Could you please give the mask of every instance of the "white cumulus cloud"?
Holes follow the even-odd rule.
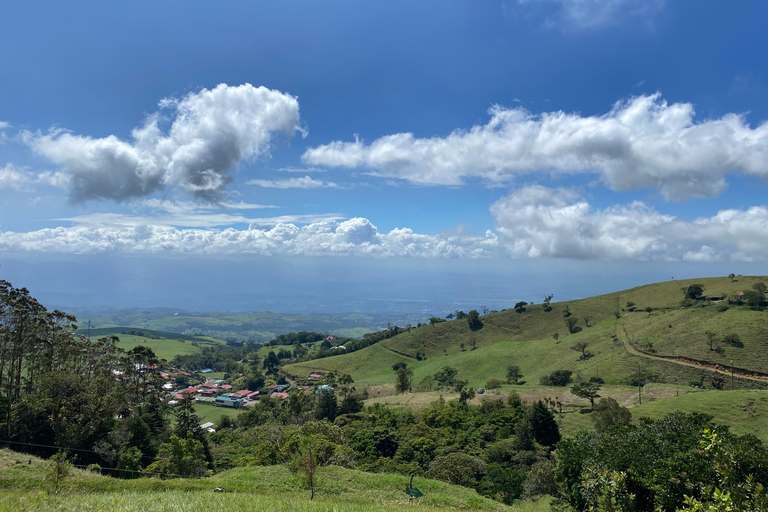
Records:
[[[490,231],[483,236],[431,235],[417,234],[409,229],[395,229],[383,234],[366,218],[354,218],[344,221],[322,220],[299,226],[293,223],[279,223],[267,229],[255,226],[245,229],[181,229],[168,225],[130,223],[119,218],[103,219],[99,222],[85,222],[92,219],[79,219],[84,223],[71,227],[59,227],[23,233],[0,231],[0,252],[32,251],[36,252],[87,253],[115,252],[151,254],[166,253],[205,255],[226,255],[239,254],[303,256],[366,256],[379,258],[405,256],[427,258],[471,258],[492,256],[498,253],[498,238]]]
[[[56,172],[46,171],[36,174],[8,163],[4,167],[0,168],[0,189],[9,189],[19,191],[32,192],[34,184],[39,184],[61,188],[66,188],[69,183],[69,177],[60,172]]]
[[[352,142],[337,141],[307,150],[302,157],[306,163],[332,167],[367,168],[379,176],[402,179],[425,185],[461,185],[465,178],[478,177],[491,184],[507,183],[518,175],[542,172],[558,175],[578,173],[596,173],[614,190],[656,188],[669,200],[716,196],[726,188],[725,176],[730,173],[742,172],[768,178],[768,121],[752,129],[743,117],[736,114],[695,122],[693,105],[686,103],[668,104],[656,93],[616,103],[608,113],[600,116],[583,116],[577,113],[553,112],[535,115],[522,108],[509,109],[497,106],[490,109],[491,121],[467,130],[457,130],[445,137],[417,138],[411,133],[400,133],[381,137],[368,144],[356,139]]]
[[[491,210],[507,251],[517,257],[545,257],[591,259],[629,259],[709,262],[722,260],[763,261],[768,259],[768,207],[755,206],[742,210],[733,209],[723,210],[711,217],[702,217],[692,221],[686,221],[674,216],[662,214],[641,202],[614,206],[599,211],[573,191],[533,185],[519,189],[493,204]]]
[[[61,130],[54,130],[46,134],[25,132],[22,137],[37,152],[60,166],[71,178],[71,198],[77,201],[105,198],[119,200],[146,195],[169,186],[181,188],[193,196],[209,200],[217,200],[231,179],[231,172],[240,161],[254,158],[267,153],[275,134],[282,133],[289,137],[300,128],[298,100],[294,97],[278,91],[246,84],[238,86],[221,84],[212,89],[203,89],[179,99],[165,99],[160,102],[160,108],[171,110],[172,123],[166,134],[161,128],[163,116],[159,113],[148,116],[145,123],[132,131],[132,140],[123,140],[114,135],[98,138],[74,134]]]

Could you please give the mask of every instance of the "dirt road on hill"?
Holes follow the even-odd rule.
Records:
[[[628,352],[634,355],[673,363],[687,366],[705,369],[725,375],[730,376],[732,371],[730,366],[713,363],[680,356],[668,356],[656,354],[651,354],[643,351],[634,346],[625,328],[622,328],[623,338],[623,343]],[[768,381],[768,374],[736,367],[733,367],[733,376],[746,379],[760,381]]]

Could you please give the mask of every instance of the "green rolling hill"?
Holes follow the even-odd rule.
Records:
[[[683,306],[684,291],[693,284],[702,284],[705,296],[734,296],[768,278],[739,276],[733,281],[727,277],[664,282],[570,302],[552,303],[548,312],[542,304],[526,306],[524,312],[510,309],[482,316],[483,328],[472,332],[464,319],[422,326],[353,353],[284,366],[284,371],[294,376],[305,376],[316,370],[350,373],[358,387],[375,390],[372,400],[392,404],[425,404],[439,395],[434,391],[420,401],[411,395],[394,397],[394,364],[404,361],[413,372],[414,387],[445,366],[452,366],[473,387],[482,387],[490,378],[505,380],[507,365],[519,365],[524,376],[522,385],[506,385],[485,397],[516,390],[526,400],[550,398],[563,401],[566,412],[590,405],[570,394],[568,388],[542,386],[539,379],[556,370],[571,370],[575,381],[599,377],[604,380],[602,395],[616,397],[624,406],[638,406],[637,386],[638,372],[646,390],[655,387],[659,396],[647,396],[637,414],[656,417],[679,406],[680,410],[717,411],[717,419],[724,421],[742,416],[730,414],[728,392],[686,394],[694,381],[711,390],[714,382],[727,389],[731,388],[730,359],[734,360],[734,389],[768,389],[768,313],[740,305],[699,300]],[[575,332],[569,334],[565,314],[567,310],[577,322]],[[726,343],[725,337],[737,333],[741,347]],[[576,349],[580,342],[586,344],[587,359]],[[591,426],[588,415],[582,415],[579,426]],[[751,430],[768,435],[768,428],[761,428]],[[711,348],[708,333],[716,340]]]

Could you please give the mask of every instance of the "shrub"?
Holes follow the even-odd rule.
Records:
[[[743,348],[744,346],[743,342],[740,339],[739,335],[735,333],[732,333],[725,336],[723,342],[737,348]]]
[[[478,483],[487,472],[487,466],[485,462],[478,458],[464,453],[451,453],[451,454],[440,456],[431,462],[426,476],[453,484],[472,488],[476,487]]]
[[[496,389],[500,388],[503,383],[504,382],[498,379],[491,379],[485,383],[487,384],[485,385],[486,389]]]
[[[568,370],[557,370],[546,376],[541,377],[540,382],[541,385],[552,386],[558,386],[563,387],[567,385],[571,382],[571,378],[572,372]]]
[[[589,379],[589,382],[601,384],[604,384],[605,382],[603,378],[596,376],[594,376]]]

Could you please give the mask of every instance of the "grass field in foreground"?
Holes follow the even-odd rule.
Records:
[[[308,510],[364,511],[429,510],[486,510],[528,512],[542,512],[549,509],[547,500],[523,503],[517,507],[508,507],[478,495],[474,490],[434,480],[418,478],[413,482],[425,495],[416,502],[410,503],[404,492],[409,476],[368,473],[336,467],[321,468],[314,502],[309,500],[309,492],[301,486],[297,477],[284,466],[236,468],[205,479],[154,479],[120,480],[75,469],[65,480],[57,494],[53,494],[50,480],[46,480],[48,462],[33,457],[29,465],[29,456],[7,450],[0,450],[0,511],[47,511],[104,510],[132,512],[222,510],[232,511],[259,510],[281,511]],[[223,487],[225,493],[213,493],[215,487]]]

